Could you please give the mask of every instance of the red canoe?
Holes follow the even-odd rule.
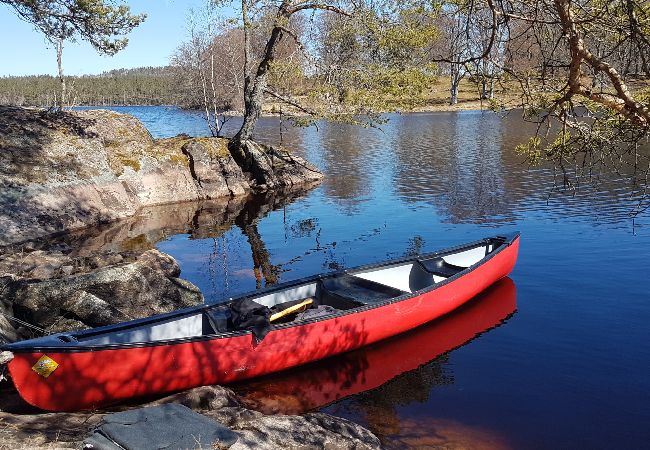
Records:
[[[269,414],[300,414],[318,409],[348,397],[377,388],[398,379],[405,380],[401,376],[411,371],[420,370],[441,355],[468,343],[478,336],[502,324],[516,312],[516,288],[513,281],[506,277],[484,291],[462,307],[439,319],[416,329],[364,348],[288,371],[270,375],[234,387],[235,392],[253,409]],[[400,400],[407,400],[407,395],[399,384],[393,387],[400,391]],[[381,388],[390,391],[389,385]],[[415,388],[416,396],[421,393]],[[431,380],[436,377],[424,377]]]
[[[279,371],[361,347],[415,328],[452,311],[510,273],[517,259],[519,234],[489,238],[434,253],[289,282],[244,296],[240,299],[217,305],[203,305],[157,316],[94,329],[53,335],[6,345],[1,349],[13,352],[15,357],[9,364],[9,371],[19,393],[29,403],[45,410],[66,411],[96,408],[136,397],[174,392],[202,385],[228,383]],[[262,331],[255,327],[255,336],[237,322],[242,301],[270,308],[273,313],[311,298],[310,310],[284,317],[284,323],[276,323]]]

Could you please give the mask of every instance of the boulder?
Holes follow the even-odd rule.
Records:
[[[7,317],[13,317],[13,309],[11,303],[5,299],[5,294],[7,291],[10,284],[15,280],[15,276],[5,275],[7,276],[0,276],[0,344],[11,342],[14,342],[18,337],[14,326]]]
[[[52,323],[44,329],[43,335],[47,335],[77,330],[81,330],[90,328],[89,326],[79,320],[63,317],[56,317]],[[30,331],[21,328],[17,331],[21,336],[34,337],[26,333]]]
[[[339,449],[343,450],[352,449],[381,449],[381,444],[378,438],[362,427],[344,419],[322,414],[317,415],[295,416],[278,415],[274,416],[264,416],[230,427],[240,434],[240,438],[231,448],[232,450],[265,449]]]
[[[5,276],[13,276],[14,278],[42,280],[69,276],[78,273],[85,273],[98,268],[119,264],[123,262],[134,262],[139,254],[135,252],[124,252],[123,254],[110,252],[99,253],[93,252],[93,256],[82,256],[74,255],[73,249],[66,249],[66,254],[59,250],[16,251],[15,249],[5,249],[5,253],[0,255],[0,280]]]
[[[189,141],[182,147],[182,151],[188,158],[190,171],[200,187],[202,193],[205,198],[210,199],[233,195],[242,195],[248,190],[249,185],[242,171],[232,158],[228,150],[228,141],[224,139],[197,138]]]
[[[188,282],[177,278],[181,269],[172,257],[156,250],[149,250],[141,255],[135,262],[102,267],[89,273],[76,274],[63,278],[40,280],[29,280],[19,279],[11,281],[3,296],[5,304],[11,304],[15,316],[32,324],[51,331],[59,331],[112,324],[131,319],[146,317],[201,303],[203,302],[203,297],[198,288]]]
[[[87,324],[91,323],[106,324],[117,323],[129,320],[128,316],[107,302],[96,296],[84,290],[79,290],[71,295],[62,305],[62,309],[72,313],[83,323]]]
[[[152,249],[143,253],[137,257],[138,264],[147,267],[152,270],[158,271],[169,277],[177,277],[180,275],[181,271],[180,267],[174,258],[169,255],[154,249]]]
[[[233,391],[222,386],[216,385],[211,386],[203,386],[171,395],[150,403],[147,405],[152,406],[170,403],[178,403],[196,411],[207,412],[229,407],[241,407],[242,403]]]
[[[18,337],[15,329],[6,317],[0,314],[0,344],[14,342]]]

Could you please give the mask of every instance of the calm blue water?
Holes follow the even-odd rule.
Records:
[[[326,175],[324,182],[306,195],[268,213],[258,209],[248,226],[228,225],[212,233],[170,235],[156,246],[179,260],[184,277],[199,286],[211,302],[262,286],[273,276],[255,276],[250,237],[260,237],[272,271],[283,281],[333,269],[374,262],[409,253],[424,252],[512,230],[523,232],[519,261],[511,277],[516,289],[516,311],[506,322],[420,368],[367,391],[321,406],[324,411],[352,419],[374,430],[388,446],[443,445],[470,448],[648,448],[650,415],[650,214],[629,217],[640,198],[623,181],[606,178],[598,188],[585,187],[574,193],[554,190],[554,174],[550,168],[529,169],[512,150],[531,130],[514,115],[503,118],[488,112],[394,115],[382,131],[321,123],[318,129],[281,129],[278,119],[263,119],[258,129],[259,140],[283,143],[319,166]],[[206,126],[199,115],[163,107],[114,108],[140,117],[156,138],[182,133],[206,135]],[[280,375],[286,385],[296,374]],[[279,395],[276,407],[282,411],[283,399]],[[264,381],[254,387],[264,394]],[[434,364],[438,375],[428,377]],[[240,388],[250,394],[251,386]]]

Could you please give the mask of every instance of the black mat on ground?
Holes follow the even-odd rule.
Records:
[[[179,449],[212,448],[216,442],[219,448],[228,448],[238,440],[238,434],[215,421],[179,404],[167,404],[158,406],[132,410],[111,414],[104,417],[102,423],[89,438],[84,441],[85,447],[102,450],[147,449]]]

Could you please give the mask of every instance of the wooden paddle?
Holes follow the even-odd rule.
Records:
[[[299,312],[302,308],[307,306],[314,302],[312,298],[308,298],[302,302],[272,315],[269,320],[272,322],[285,316],[295,312]]]

